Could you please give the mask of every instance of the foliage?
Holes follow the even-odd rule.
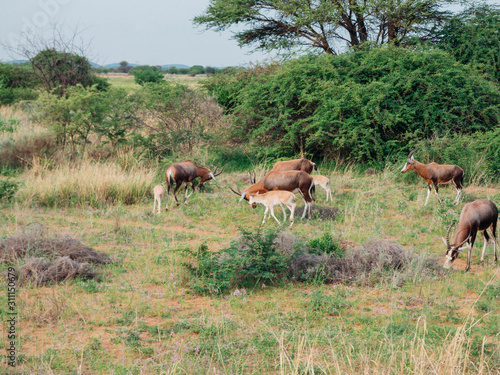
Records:
[[[18,189],[20,184],[18,182],[11,180],[7,179],[3,179],[1,180],[0,181],[0,200],[5,200],[9,201],[11,200]]]
[[[223,121],[223,116],[222,112],[213,99],[183,85],[165,81],[158,84],[149,83],[144,85],[141,91],[143,107],[150,121],[144,128],[144,134],[141,138],[142,146],[157,157],[178,151],[191,153],[195,147],[204,147],[212,139],[212,135],[221,125]]]
[[[225,294],[230,288],[239,287],[253,288],[260,284],[270,284],[279,283],[286,275],[290,264],[295,256],[294,252],[286,253],[281,252],[277,242],[278,233],[274,231],[263,233],[259,230],[252,232],[241,229],[241,236],[237,239],[232,241],[230,247],[216,252],[210,252],[205,244],[200,245],[197,250],[193,251],[188,249],[184,250],[193,260],[193,264],[184,264],[196,281],[192,288],[197,292],[203,294]]]
[[[70,52],[58,51],[52,48],[49,48],[41,51],[30,60],[35,74],[40,81],[43,88],[49,93],[55,92],[60,96],[64,95],[68,87],[80,84],[84,86],[90,86],[94,83],[92,75],[92,69],[90,64],[86,58]]]
[[[437,46],[449,52],[459,61],[465,64],[470,64],[478,69],[487,73],[493,77],[498,82],[500,82],[500,32],[500,7],[484,4],[478,4],[466,9],[458,14],[451,17],[439,31],[436,40]]]
[[[428,25],[441,21],[446,13],[439,11],[440,6],[453,2],[449,0],[365,0],[314,1],[298,0],[293,2],[279,1],[268,1],[258,2],[250,0],[212,0],[205,13],[194,18],[194,23],[218,31],[225,30],[233,26],[240,26],[234,37],[241,46],[254,45],[263,50],[288,49],[295,47],[305,47],[336,55],[340,50],[335,46],[340,43],[345,43],[349,46],[358,46],[369,41],[374,41],[379,44],[390,43],[400,44],[413,35],[423,34]]]
[[[135,82],[140,85],[144,85],[146,83],[157,83],[161,81],[164,77],[160,66],[138,66],[131,69],[130,72],[135,78]]]
[[[328,232],[324,232],[322,236],[316,238],[309,241],[307,246],[309,253],[314,254],[321,255],[326,254],[333,257],[340,258],[344,255],[345,251],[339,244],[338,242],[333,239],[332,235]]]
[[[38,83],[37,79],[30,68],[25,65],[15,64],[4,64],[0,63],[0,105],[11,104],[24,100],[31,100],[36,98],[36,93],[34,90]]]
[[[78,85],[67,89],[67,95],[61,96],[48,93],[41,93],[37,101],[37,119],[45,124],[57,134],[59,143],[64,144],[69,143],[74,153],[78,144],[84,151],[92,134],[103,136],[114,146],[125,144],[128,140],[128,136],[138,127],[138,99],[133,94],[129,94],[122,88],[113,88],[106,92],[100,91],[96,85],[89,87]]]
[[[334,56],[307,56],[280,64],[273,64],[246,69],[233,69],[207,79],[205,88],[216,97],[229,114],[234,115],[236,125],[232,130],[233,139],[240,142],[250,142],[258,155],[292,155],[304,153],[321,157],[333,157],[382,166],[387,156],[407,152],[416,142],[453,133],[464,135],[493,130],[500,121],[500,92],[497,86],[469,67],[455,61],[453,57],[443,51],[420,49],[407,50],[393,47],[384,47]]]

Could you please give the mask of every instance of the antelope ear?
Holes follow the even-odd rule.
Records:
[[[246,193],[242,193],[242,194],[239,201],[242,202],[240,201],[244,200]]]
[[[445,245],[448,245],[445,238],[441,237],[443,242],[444,242]]]

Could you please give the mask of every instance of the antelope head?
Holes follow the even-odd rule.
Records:
[[[461,251],[467,247],[462,248],[461,246],[467,242],[470,236],[470,235],[458,245],[451,245],[450,242],[449,238],[451,229],[453,225],[453,222],[449,227],[446,234],[446,238],[442,238],[447,248],[445,253],[446,259],[445,263],[443,266],[444,268],[449,269],[451,265],[451,264],[458,256],[460,252]]]
[[[409,171],[414,169],[414,165],[415,161],[413,155],[416,152],[417,148],[415,148],[415,149],[411,151],[407,158],[407,160],[404,166],[401,171],[403,173],[405,173]]]

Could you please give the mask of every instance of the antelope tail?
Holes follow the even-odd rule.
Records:
[[[167,180],[166,178],[167,187],[172,186],[173,186],[174,182],[175,182],[174,178],[173,173],[172,171],[167,171]]]

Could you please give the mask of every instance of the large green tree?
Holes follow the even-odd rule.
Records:
[[[258,46],[255,48],[265,50],[288,49],[300,46],[319,50],[331,54],[336,54],[342,46],[356,46],[369,41],[379,44],[390,42],[397,44],[404,42],[412,35],[420,35],[434,23],[441,21],[446,13],[440,11],[441,6],[453,1],[451,0],[281,0],[212,0],[205,13],[194,19],[195,24],[204,25],[209,29],[221,31],[238,25],[235,37],[240,46]]]
[[[497,82],[500,82],[500,8],[484,4],[470,7],[449,19],[444,26],[437,34],[437,45],[454,55],[457,60],[463,63],[472,65],[477,68],[488,73],[495,78]]]
[[[61,96],[65,93],[68,87],[80,84],[84,86],[91,86],[94,82],[92,74],[92,69],[90,64],[86,58],[75,53],[59,51],[52,48],[48,48],[39,52],[30,60],[35,74],[38,78],[44,89],[48,92],[55,90]]]

